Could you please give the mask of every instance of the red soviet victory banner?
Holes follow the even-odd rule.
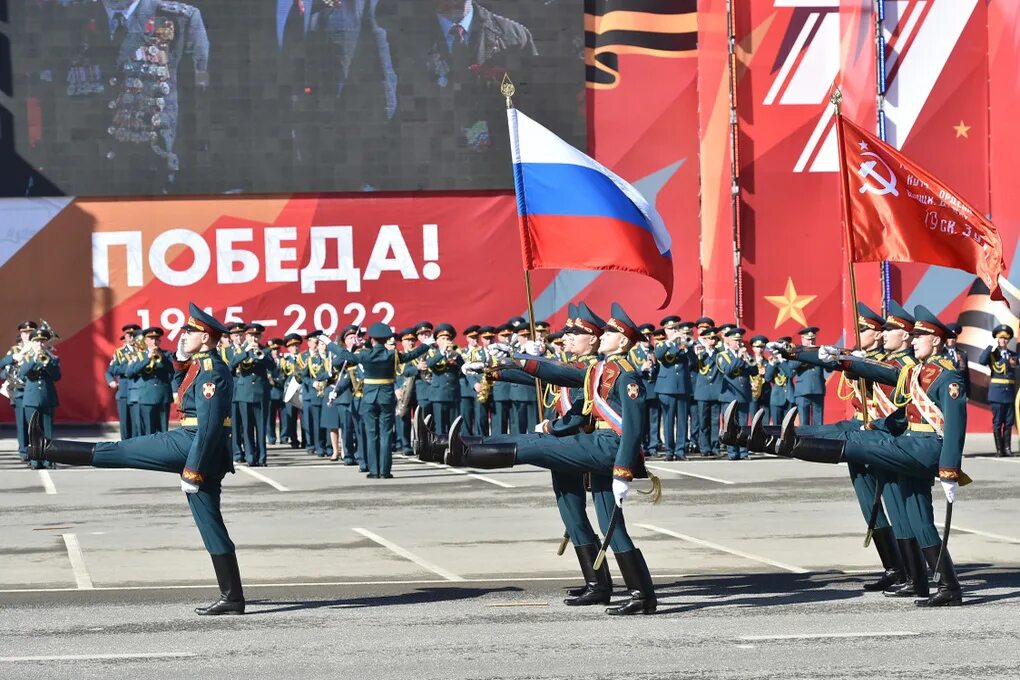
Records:
[[[944,184],[895,149],[842,116],[837,114],[841,171],[847,223],[846,232],[848,255],[851,262],[889,261],[902,262],[918,262],[955,268],[973,273],[987,285],[992,299],[1003,300],[997,279],[1006,269],[1003,259],[1001,239],[994,225]]]

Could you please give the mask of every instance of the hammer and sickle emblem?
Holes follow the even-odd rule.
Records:
[[[896,188],[897,180],[896,176],[886,163],[875,152],[865,152],[861,155],[876,159],[862,162],[857,174],[865,180],[859,189],[860,193],[869,192],[878,195],[892,194],[898,198],[899,194]],[[888,179],[875,170],[878,164],[884,167],[889,176]],[[871,177],[880,185],[875,186],[868,182]]]

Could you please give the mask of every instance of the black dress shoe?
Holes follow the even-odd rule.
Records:
[[[387,479],[393,479],[394,477],[394,475],[389,473],[382,475],[382,478]]]
[[[220,599],[207,607],[197,607],[195,610],[196,614],[205,616],[208,615],[240,615],[245,613],[245,601],[231,601],[222,596]]]
[[[381,475],[369,473],[366,477],[369,479],[379,479]]]

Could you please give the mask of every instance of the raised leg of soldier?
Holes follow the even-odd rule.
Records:
[[[654,614],[657,607],[657,601],[651,576],[641,551],[635,547],[627,531],[622,509],[618,509],[621,514],[609,543],[631,598],[618,605],[607,608],[606,612],[611,615]],[[613,514],[617,509],[612,491],[612,475],[591,473],[592,498],[603,534],[607,531]]]

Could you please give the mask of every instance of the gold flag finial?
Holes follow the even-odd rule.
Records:
[[[837,114],[841,112],[841,105],[843,100],[843,96],[841,90],[837,88],[838,89],[834,90],[830,97],[830,102],[835,106]]]
[[[516,90],[514,85],[510,79],[508,73],[504,73],[500,88],[500,92],[506,99],[506,105],[508,109],[513,108],[512,98]]]

